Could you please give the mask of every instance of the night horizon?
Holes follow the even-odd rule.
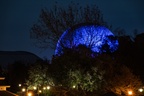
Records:
[[[57,1],[43,0],[41,1],[24,1],[22,2],[18,1],[17,3],[8,1],[12,3],[6,3],[6,1],[2,1],[1,6],[1,13],[3,13],[0,18],[1,22],[1,26],[0,29],[1,33],[0,38],[0,42],[1,48],[0,46],[0,51],[26,51],[31,52],[37,55],[42,58],[46,57],[46,58],[50,59],[54,53],[54,50],[49,49],[51,48],[46,49],[42,49],[35,46],[32,42],[34,41],[30,39],[30,30],[33,24],[37,22],[42,8],[52,8],[56,1],[60,6],[62,5],[67,6],[72,1],[65,1],[65,3],[62,3],[64,1]],[[142,27],[144,21],[143,6],[141,5],[143,1],[142,0],[138,1],[132,0],[134,1],[128,2],[130,1],[112,1],[114,0],[108,1],[98,1],[100,0],[94,1],[88,1],[86,0],[85,2],[72,0],[74,3],[78,3],[83,6],[84,5],[94,5],[94,4],[98,6],[102,13],[105,21],[110,25],[112,25],[112,31],[113,33],[114,29],[119,28],[119,27],[125,30],[126,34],[128,34],[128,35],[132,32],[136,31],[140,33],[144,32],[143,25]]]
[[[4,0],[0,3],[0,12],[2,13],[0,16],[0,88],[0,96],[144,96],[144,59],[144,16],[143,7],[144,1],[142,0],[137,1],[135,0],[108,0],[110,1],[102,0],[71,0],[73,1],[65,0],[58,1],[46,0],[25,0],[21,1],[17,0],[16,1]]]

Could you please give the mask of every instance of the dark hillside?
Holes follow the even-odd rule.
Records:
[[[41,58],[32,53],[24,51],[0,51],[0,65],[4,67],[8,65],[8,64],[12,64],[17,61],[22,62],[24,64],[30,63],[34,63],[36,61],[41,59]]]

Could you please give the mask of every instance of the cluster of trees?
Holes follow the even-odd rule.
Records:
[[[124,48],[126,42],[127,47],[129,48],[128,45],[131,45],[131,43],[126,41],[129,39],[125,35],[124,37],[118,40],[122,41],[119,48],[116,52],[109,54],[111,53],[105,53],[98,56],[94,58],[87,54],[91,54],[91,50],[89,49],[85,46],[79,46],[79,50],[67,49],[65,50],[63,55],[59,56],[54,56],[50,62],[46,60],[42,61],[37,61],[36,63],[28,65],[23,64],[20,62],[16,62],[13,64],[9,65],[7,73],[3,74],[5,76],[10,79],[7,79],[9,83],[6,83],[12,85],[11,87],[12,92],[15,91],[13,90],[18,91],[18,84],[21,83],[25,83],[29,89],[33,89],[34,86],[38,86],[41,87],[49,85],[51,88],[50,93],[57,96],[59,95],[68,96],[77,96],[81,95],[86,96],[86,95],[91,96],[99,95],[99,96],[103,94],[111,91],[117,94],[127,94],[128,89],[129,90],[133,90],[136,94],[139,94],[138,90],[142,85],[142,80],[138,77],[143,75],[139,74],[137,69],[132,69],[133,67],[137,68],[142,66],[141,63],[137,64],[138,63],[137,59],[140,60],[138,57],[142,57],[138,53],[132,50],[131,51]],[[137,57],[133,61],[131,61],[133,59],[131,59],[133,56]],[[143,34],[142,34],[135,38],[139,38],[144,35]],[[138,42],[135,42],[134,45],[137,44],[137,49],[138,47]],[[136,55],[137,54],[130,55],[133,54],[131,52],[136,53],[138,54]],[[126,54],[132,56],[132,57],[126,56]],[[124,53],[129,51],[131,54],[126,53]],[[134,61],[136,62],[135,66],[133,62]],[[142,70],[143,69],[139,69],[139,71]],[[126,57],[124,58],[125,55]]]
[[[87,52],[91,52],[91,50],[90,50],[85,47],[80,47],[82,52],[76,50],[68,49],[67,49],[63,55],[59,56],[54,56],[52,59],[51,63],[49,64],[40,63],[33,66],[31,70],[29,70],[29,80],[28,78],[27,83],[32,89],[32,86],[40,86],[38,85],[44,86],[48,85],[52,87],[51,91],[53,95],[60,96],[58,95],[69,96],[80,96],[78,95],[87,96],[93,96],[97,95],[100,96],[108,92],[113,92],[119,95],[127,94],[128,91],[131,90],[133,91],[133,94],[139,94],[141,93],[137,90],[142,87],[142,82],[140,78],[136,75],[133,72],[129,67],[121,63],[121,60],[118,59],[120,58],[116,56],[118,52],[110,54],[105,53],[98,56],[94,58],[87,55]]]
[[[35,86],[40,88],[44,86],[51,86],[51,88],[47,94],[51,94],[53,96],[81,96],[79,95],[86,96],[100,96],[108,92],[112,92],[119,95],[127,95],[128,90],[132,90],[134,94],[139,95],[138,89],[143,86],[142,85],[144,78],[142,75],[144,73],[142,68],[143,64],[144,50],[143,52],[144,44],[144,34],[139,34],[134,38],[130,38],[130,36],[121,35],[123,32],[123,30],[115,30],[118,34],[117,38],[119,42],[119,46],[118,50],[113,53],[106,52],[102,54],[99,54],[95,57],[91,57],[93,56],[87,54],[91,54],[92,50],[83,45],[78,46],[77,50],[66,48],[65,49],[62,55],[58,56],[53,56],[51,61],[45,60],[41,61],[37,61],[36,63],[28,65],[23,64],[23,66],[19,66],[18,64],[12,64],[6,75],[9,79],[10,85],[14,83],[16,87],[20,83],[25,83],[30,90]],[[49,48],[47,47],[55,48],[57,41],[63,32],[68,28],[76,24],[83,23],[91,23],[107,27],[111,29],[111,26],[104,22],[102,14],[98,7],[94,6],[90,6],[82,7],[76,4],[71,4],[67,9],[60,7],[56,6],[51,10],[43,9],[40,15],[40,19],[38,23],[34,24],[31,30],[31,38],[36,41],[36,45],[42,48]],[[101,48],[105,48],[104,46]]]
[[[127,90],[133,90],[137,94],[137,89],[143,85],[141,81],[142,77],[138,77],[143,75],[140,75],[138,71],[139,65],[143,65],[139,61],[139,56],[142,50],[138,52],[137,47],[141,48],[136,44],[140,42],[136,39],[140,37],[137,34],[134,41],[129,36],[125,36],[124,31],[125,30],[119,29],[114,30],[117,34],[117,38],[119,41],[119,47],[117,51],[113,53],[108,52],[108,51],[103,54],[99,54],[96,58],[91,57],[91,56],[87,54],[91,54],[92,50],[83,45],[78,46],[79,49],[77,50],[66,48],[61,56],[53,56],[50,66],[49,64],[45,73],[48,73],[47,76],[49,78],[47,84],[53,86],[54,90],[53,93],[61,94],[70,96],[83,95],[101,95],[104,93],[111,91],[117,94],[127,94]],[[88,23],[86,24],[92,23],[97,25],[101,25],[111,29],[112,27],[107,24],[104,20],[101,12],[97,6],[88,6],[84,7],[74,4],[68,6],[68,8],[63,8],[56,5],[53,10],[43,9],[40,15],[40,22],[33,25],[31,32],[31,36],[33,40],[39,41],[37,45],[42,48],[49,48],[47,47],[55,48],[58,40],[65,30],[77,24],[84,23]],[[105,50],[106,46],[102,46],[103,50]],[[75,86],[75,89],[72,89],[72,86]],[[144,34],[140,34],[141,36]],[[142,54],[141,56],[143,56],[143,52]],[[139,62],[140,64],[136,64]],[[134,68],[137,67],[137,69]],[[30,74],[33,75],[35,74]],[[42,85],[44,84],[39,84]]]
[[[98,7],[95,5],[80,6],[79,4],[76,4],[72,2],[69,6],[64,8],[56,4],[53,9],[42,9],[40,16],[40,18],[38,22],[32,26],[30,33],[32,40],[34,40],[36,46],[40,47],[41,48],[48,48],[48,47],[56,49],[55,48],[56,44],[58,40],[63,33],[65,31],[69,28],[77,24],[84,23],[92,23],[96,25],[101,25],[110,28],[107,23],[103,20],[103,15]]]
[[[96,57],[94,58],[87,54],[91,54],[91,50],[85,46],[80,46],[76,49],[80,49],[79,50],[67,49],[65,49],[64,54],[60,56],[54,56],[50,62],[46,60],[42,61],[37,61],[36,63],[32,64],[24,64],[21,62],[16,62],[13,64],[11,64],[7,67],[8,69],[4,71],[1,68],[0,72],[2,76],[6,77],[5,85],[6,84],[12,85],[11,86],[10,91],[15,92],[19,90],[18,84],[20,83],[28,85],[27,87],[31,89],[35,86],[44,86],[48,85],[51,86],[51,93],[58,95],[66,95],[71,96],[82,95],[86,95],[86,94],[91,96],[96,94],[100,95],[105,93],[111,91],[118,94],[127,94],[127,90],[132,90],[136,92],[139,92],[136,90],[142,86],[144,80],[143,73],[144,75],[143,68],[143,58],[144,54],[143,50],[144,46],[142,45],[144,42],[143,37],[144,39],[144,33],[136,35],[136,36],[133,40],[128,36],[119,36],[118,39],[119,43],[119,47],[118,50],[113,53],[109,53],[100,54]],[[75,88],[72,87],[75,86]]]

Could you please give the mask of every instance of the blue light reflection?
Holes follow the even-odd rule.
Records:
[[[99,53],[101,53],[106,51],[115,52],[113,51],[117,50],[118,46],[118,40],[113,38],[115,37],[114,36],[112,32],[108,29],[106,27],[94,25],[85,25],[83,26],[73,27],[66,30],[62,35],[58,41],[55,52],[55,55],[59,55],[63,53],[64,48],[70,48],[77,47],[79,45],[85,45],[89,48],[94,52]],[[105,50],[105,51],[102,49],[102,47],[105,43],[106,44],[109,46],[109,50]]]

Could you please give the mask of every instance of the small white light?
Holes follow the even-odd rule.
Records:
[[[39,90],[39,94],[40,93],[43,91]]]
[[[47,86],[48,91],[50,88],[50,86]]]
[[[143,92],[143,89],[141,88],[140,87],[139,92]]]
[[[74,88],[77,86],[73,85],[73,89]]]
[[[19,84],[19,87],[21,87],[21,84]]]
[[[37,89],[34,85],[33,89],[36,90]]]
[[[22,92],[25,92],[27,90],[24,88],[22,88]]]
[[[47,87],[43,87],[44,91],[46,88]]]

